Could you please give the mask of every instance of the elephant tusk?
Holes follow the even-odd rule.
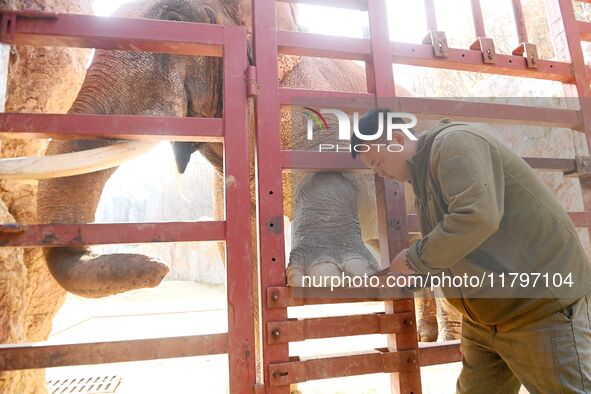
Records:
[[[0,159],[0,179],[47,179],[79,175],[99,171],[118,166],[145,153],[157,145],[159,141],[125,141],[104,147],[82,151],[48,156],[15,158]]]

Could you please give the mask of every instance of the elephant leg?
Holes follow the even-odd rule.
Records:
[[[134,289],[157,286],[169,271],[168,267],[157,259],[137,254],[95,254],[85,247],[59,247],[57,248],[45,248],[44,252],[50,272],[56,280],[65,290],[81,296],[93,298],[106,296]],[[38,218],[45,223],[68,223],[72,224],[93,222],[95,213],[104,185],[115,169],[111,169],[82,175],[47,180],[39,182],[38,203]],[[111,144],[106,140],[78,141],[53,140],[48,147],[48,154],[62,153],[94,148]]]
[[[354,275],[369,274],[379,271],[379,265],[362,240],[357,207],[357,190],[354,184],[340,173],[316,173],[305,176],[294,194],[292,230],[292,247],[288,269],[288,285],[298,287],[303,285],[303,275],[314,277],[327,277],[341,274]]]
[[[427,342],[432,342],[437,340],[438,330],[437,309],[436,301],[433,292],[429,289],[421,289],[415,293],[416,314],[418,322],[418,336],[420,341]]]
[[[462,316],[461,313],[454,308],[444,297],[437,297],[437,306],[438,312],[437,314],[439,326],[439,333],[438,340],[443,341],[461,339]]]

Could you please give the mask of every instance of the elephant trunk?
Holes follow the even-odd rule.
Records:
[[[147,256],[132,254],[118,254],[102,255],[94,253],[85,247],[58,247],[56,248],[44,248],[44,252],[50,272],[59,284],[67,291],[85,297],[102,297],[138,288],[153,287],[159,284],[169,270],[165,264]],[[80,175],[44,180],[39,182],[37,206],[39,220],[43,223],[60,223],[73,224],[93,222],[96,211],[104,185],[116,168]],[[87,85],[88,77],[69,113],[106,113],[104,102],[110,90],[94,89]],[[51,140],[47,150],[47,155],[75,152],[111,145],[116,140],[100,139],[91,140]]]

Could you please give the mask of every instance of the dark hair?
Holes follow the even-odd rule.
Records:
[[[363,135],[372,135],[378,130],[379,124],[379,116],[383,117],[383,125],[386,125],[386,117],[388,112],[394,112],[387,108],[378,108],[369,111],[363,115],[359,121],[359,132]],[[361,140],[355,133],[352,133],[351,138],[351,153],[354,160],[358,154],[355,150],[355,146],[365,144],[365,141]],[[393,123],[407,123],[401,118],[393,118]]]

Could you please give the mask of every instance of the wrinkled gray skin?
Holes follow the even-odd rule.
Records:
[[[301,274],[329,275],[374,273],[380,266],[364,244],[377,245],[377,225],[373,177],[335,173],[284,175],[285,213],[292,218],[293,242],[288,271],[288,285],[299,286]],[[70,113],[221,117],[223,113],[221,93],[221,61],[217,59],[163,54],[97,50],[82,87]],[[97,255],[84,248],[54,248],[45,250],[48,265],[54,277],[68,291],[85,297],[101,297],[137,288],[156,286],[168,272],[166,265],[154,258],[136,254],[114,255]],[[92,223],[104,184],[116,169],[39,182],[38,212],[41,221],[48,223]],[[115,15],[157,19],[209,23],[250,25],[249,0],[152,0],[131,3],[121,8]],[[352,62],[326,59],[304,58],[282,78],[281,86],[359,92],[365,92],[366,82],[364,71]],[[192,153],[198,150],[219,170],[217,181],[218,193],[222,195],[222,144],[173,143],[178,170],[184,171]],[[317,140],[312,148],[305,137],[306,118],[301,113],[292,119],[282,114],[282,143],[284,149],[316,149]],[[52,140],[46,154],[58,154],[95,148],[112,144],[114,140],[95,139],[91,140]],[[280,29],[296,30],[289,5],[278,2],[278,24]],[[223,217],[222,199],[217,198],[218,219]],[[291,133],[292,120],[295,127],[301,133]],[[325,133],[326,143],[332,137]]]

